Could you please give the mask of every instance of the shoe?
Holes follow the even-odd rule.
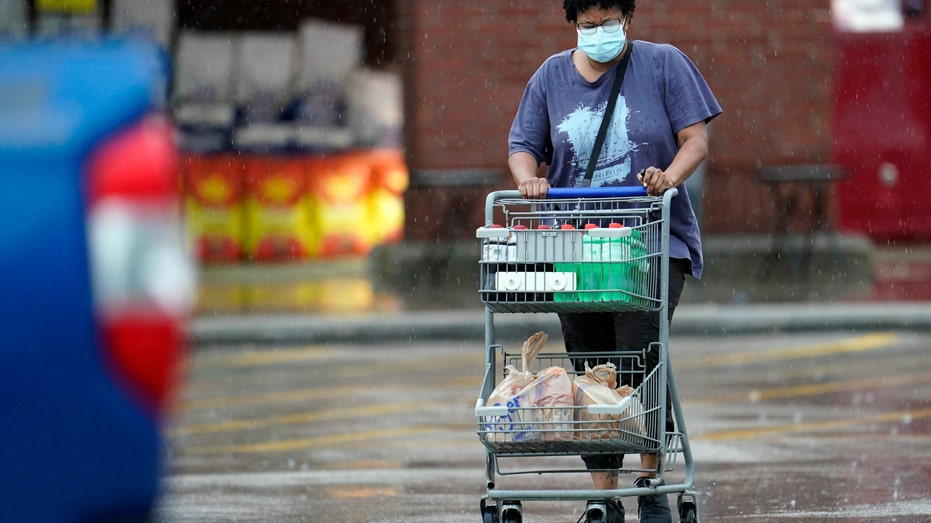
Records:
[[[599,520],[603,523],[625,523],[625,512],[620,500],[607,500],[605,503],[606,514]],[[592,519],[592,515],[586,506],[586,511],[580,518],[577,523],[591,523]]]
[[[638,511],[640,523],[672,523],[673,521],[666,494],[643,495],[638,498]],[[638,487],[647,487],[650,478],[641,477],[636,480],[635,485]],[[659,485],[665,485],[665,481],[661,481]]]

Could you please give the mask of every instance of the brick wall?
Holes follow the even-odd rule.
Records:
[[[828,0],[733,0],[666,2],[640,0],[630,32],[631,38],[672,43],[689,55],[703,73],[726,112],[711,127],[711,153],[705,183],[703,231],[708,235],[768,231],[774,222],[771,190],[756,179],[762,165],[790,163],[821,163],[829,161],[833,49]],[[506,168],[506,135],[527,80],[547,56],[574,45],[576,34],[564,20],[561,2],[462,0],[407,0],[395,2],[392,38],[405,77],[408,161],[416,180],[408,195],[408,238],[415,239],[469,237],[481,219],[481,201],[488,187],[450,186],[448,177],[462,170],[487,170],[483,180],[500,180],[501,187],[511,187]],[[431,173],[443,174],[444,184],[431,184]]]

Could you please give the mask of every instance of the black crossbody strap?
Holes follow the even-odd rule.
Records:
[[[581,184],[582,187],[589,187],[590,185],[597,162],[603,148],[608,128],[610,124],[619,94],[620,88],[623,82],[630,56],[632,54],[633,42],[629,41],[623,57],[617,66],[618,70],[614,79],[603,119],[597,135],[584,177]]]

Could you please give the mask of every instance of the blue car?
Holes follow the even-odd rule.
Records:
[[[178,224],[176,158],[170,125],[152,109],[164,69],[156,49],[135,41],[56,42],[0,45],[0,318],[0,522],[18,523],[125,521],[146,520],[158,498],[164,451],[161,430],[176,377],[176,365],[183,350],[183,323],[190,307],[194,276]]]

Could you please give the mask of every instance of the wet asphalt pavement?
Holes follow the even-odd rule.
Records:
[[[262,341],[204,344],[189,352],[169,431],[164,494],[157,513],[158,522],[482,522],[477,506],[484,491],[484,448],[477,439],[473,409],[481,382],[483,355],[482,339],[463,336],[448,340],[424,338],[361,344],[337,341],[313,343]],[[673,335],[671,353],[696,464],[696,491],[704,522],[788,522],[792,521],[925,523],[931,520],[931,334],[926,330],[843,329],[805,332]],[[524,522],[575,522],[584,505],[574,502],[525,502]],[[508,477],[505,481],[521,488],[538,485],[562,489],[591,488],[587,475],[542,475]],[[624,499],[628,522],[636,521],[636,500]],[[504,344],[519,347],[522,331],[515,327]],[[553,323],[548,349],[559,349],[558,325]],[[679,478],[681,466],[668,477]]]

